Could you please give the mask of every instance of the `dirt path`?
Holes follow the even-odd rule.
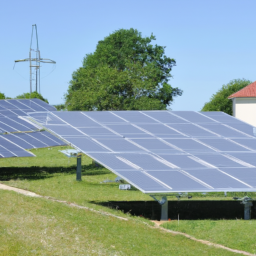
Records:
[[[128,221],[128,219],[105,212],[96,210],[85,206],[81,206],[76,204],[65,201],[60,200],[50,197],[46,196],[42,196],[37,194],[36,193],[21,189],[13,187],[6,185],[0,183],[0,189],[14,191],[16,192],[27,196],[44,198],[52,201],[62,203],[68,205],[72,207],[76,207],[76,208],[88,210],[96,213],[117,218],[123,220]]]
[[[129,221],[128,220],[128,219],[105,212],[101,211],[98,211],[88,207],[82,206],[72,203],[65,201],[55,199],[51,197],[43,196],[36,194],[36,193],[21,189],[2,184],[0,182],[0,189],[12,191],[22,194],[27,196],[44,198],[55,202],[62,203],[68,205],[72,207],[76,207],[76,208],[88,210],[96,213],[117,218],[121,220]],[[205,240],[197,239],[185,233],[169,230],[161,227],[160,225],[166,221],[151,221],[155,223],[155,226],[152,228],[157,228],[167,233],[170,233],[176,235],[181,235],[187,237],[187,238],[206,245],[211,246],[218,248],[219,248],[232,252],[244,255],[251,256],[255,256],[255,254],[253,254],[243,251],[229,248],[222,245],[213,243]]]
[[[160,226],[162,224],[168,221],[151,221],[154,222],[156,226],[160,229],[165,232],[174,234],[175,235],[181,235],[187,237],[187,238],[201,243],[204,244],[218,248],[225,249],[225,250],[244,255],[251,256],[255,256],[255,254],[251,254],[251,253],[239,250],[229,248],[225,246],[218,244],[210,242],[210,241],[198,239],[185,233],[180,232],[176,231],[171,231],[173,230],[166,229]]]

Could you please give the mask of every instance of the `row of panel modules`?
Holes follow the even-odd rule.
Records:
[[[254,135],[254,127],[222,112],[167,111],[120,111],[60,112],[53,111],[45,113],[31,113],[30,116],[34,121],[95,160],[145,193],[193,192],[228,191],[256,191],[256,139]]]
[[[15,157],[29,157],[35,155],[25,149],[41,148],[57,146],[66,145],[63,141],[48,132],[43,130],[35,124],[27,121],[26,118],[28,115],[28,113],[38,112],[39,111],[43,113],[50,111],[57,111],[54,107],[38,99],[20,99],[16,100],[0,100],[0,158]]]

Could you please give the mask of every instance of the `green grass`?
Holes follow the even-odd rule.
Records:
[[[33,198],[24,196],[13,192],[0,190],[0,255],[7,256],[17,255],[21,256],[26,255],[119,255],[225,255],[235,255],[234,253],[204,245],[180,236],[176,236],[151,227],[142,223],[139,218],[131,218],[127,221],[120,220],[115,218],[98,214],[88,211],[70,207],[70,206],[40,198]]]
[[[74,203],[128,218],[128,223],[113,218],[95,214],[87,211],[75,209],[59,203],[37,198],[29,198],[10,192],[0,191],[0,255],[101,255],[214,255],[231,255],[230,253],[200,244],[179,236],[173,236],[148,227],[154,225],[148,220],[127,215],[122,212],[107,208],[97,204],[97,202],[115,201],[135,201],[139,200],[146,201],[153,199],[137,190],[123,191],[118,189],[118,183],[102,183],[105,179],[114,180],[116,175],[104,168],[98,168],[93,165],[91,159],[86,156],[82,156],[82,182],[75,181],[76,171],[76,159],[65,156],[58,151],[68,147],[53,147],[55,148],[38,149],[30,150],[37,156],[33,158],[18,158],[0,159],[0,182],[12,186],[25,189],[39,194]],[[225,198],[223,193],[214,193],[210,195],[193,194],[193,199],[210,200],[229,200],[232,194]],[[247,244],[252,240],[243,240],[244,247],[238,248],[236,243],[224,244],[232,248],[236,248],[253,252],[253,247]],[[244,230],[248,229],[253,238],[255,231],[249,227],[254,226],[254,222],[241,222]],[[211,239],[211,231],[205,227],[205,231]],[[239,231],[234,231],[232,237],[240,236]],[[174,194],[168,200],[177,200]],[[221,232],[225,235],[225,229],[215,233]],[[186,223],[198,223],[193,220]],[[225,240],[218,239],[220,244]],[[213,223],[211,220],[204,223]],[[171,226],[176,223],[170,222]],[[204,235],[203,239],[208,239]]]
[[[161,226],[168,229],[181,232],[186,233],[200,239],[206,240],[229,247],[229,248],[243,250],[252,253],[256,254],[256,244],[255,240],[256,232],[256,220],[251,220],[247,221],[243,220],[201,220],[184,220],[180,221],[172,221],[161,225]]]

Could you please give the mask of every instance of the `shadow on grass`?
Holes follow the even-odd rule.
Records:
[[[27,179],[34,180],[50,178],[56,175],[57,174],[76,174],[76,165],[72,165],[74,166],[64,167],[40,167],[36,166],[28,167],[4,167],[0,168],[0,181],[5,181],[19,179]],[[106,169],[102,167],[95,167],[94,163],[89,165],[86,165],[82,166],[82,175],[92,176],[93,175],[101,175],[108,174],[111,172]]]
[[[168,217],[173,220],[177,220],[178,218],[184,220],[201,220],[206,219],[212,220],[231,219],[229,220],[244,219],[244,206],[238,202],[233,200],[227,201],[193,201],[186,200],[182,201],[168,201]],[[161,207],[159,203],[155,201],[117,201],[99,202],[91,201],[91,203],[114,209],[121,211],[126,214],[137,216],[153,220],[160,220],[161,212]],[[252,207],[251,212],[251,218],[254,219],[256,218],[256,207]],[[255,201],[252,203],[255,205]]]

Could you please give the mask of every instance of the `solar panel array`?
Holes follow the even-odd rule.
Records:
[[[240,191],[256,191],[256,139],[253,135],[253,127],[233,117],[221,112],[165,111],[94,111],[90,112],[51,112],[44,116],[39,113],[35,113],[31,116],[49,130],[65,140],[145,193],[155,194],[159,193],[182,192]]]
[[[31,153],[24,150],[26,149],[39,148],[52,146],[65,145],[62,141],[49,133],[44,131],[39,131],[41,127],[39,127],[32,123],[27,121],[20,118],[21,117],[27,116],[27,112],[28,113],[39,111],[47,112],[48,111],[55,111],[55,108],[42,101],[38,99],[18,99],[14,100],[0,100],[0,158],[7,157],[13,157],[17,156],[21,157],[28,156],[35,156]]]

